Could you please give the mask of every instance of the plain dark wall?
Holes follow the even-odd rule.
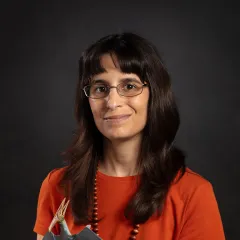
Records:
[[[228,4],[208,2],[204,5],[196,4],[155,4],[150,1],[146,4],[114,1],[108,3],[100,1],[74,2],[62,3],[50,1],[9,2],[1,7],[1,76],[1,173],[1,213],[5,234],[10,239],[35,239],[35,235],[32,231],[35,219],[38,193],[42,181],[51,169],[62,166],[63,159],[60,155],[71,141],[72,132],[76,127],[73,113],[78,61],[80,54],[88,45],[104,35],[127,30],[138,33],[155,43],[167,65],[172,78],[173,87],[179,105],[182,122],[176,141],[188,154],[187,162],[189,167],[203,176],[213,184],[223,221],[227,239],[237,240],[240,234],[239,227],[240,203],[239,184],[239,141],[240,119],[239,108],[240,98],[239,93],[240,89],[238,65],[239,39],[239,11],[230,1]]]

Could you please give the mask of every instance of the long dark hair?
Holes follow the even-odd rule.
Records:
[[[171,88],[170,77],[167,70],[162,61],[156,48],[149,42],[145,39],[133,33],[123,33],[106,36],[90,46],[80,57],[79,66],[79,79],[77,88],[75,110],[78,127],[74,141],[70,148],[66,151],[66,155],[69,162],[61,182],[63,184],[67,182],[70,183],[70,195],[72,212],[76,224],[85,224],[91,222],[91,212],[93,205],[93,199],[94,181],[97,169],[98,161],[101,161],[103,156],[103,137],[96,127],[87,97],[84,94],[83,87],[89,83],[93,75],[101,73],[105,71],[100,63],[100,57],[104,54],[109,54],[116,57],[121,71],[125,73],[134,73],[138,75],[142,82],[147,82],[149,87],[150,93],[148,108],[148,116],[147,123],[143,131],[143,137],[141,150],[138,164],[141,171],[141,179],[137,192],[129,202],[125,210],[125,216],[135,224],[140,224],[146,222],[150,217],[156,213],[160,215],[170,186],[178,174],[181,178],[185,171],[185,157],[183,152],[174,145],[174,141],[180,122],[179,114]]]

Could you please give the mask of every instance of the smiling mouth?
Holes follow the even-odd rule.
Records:
[[[117,115],[113,116],[105,117],[104,120],[108,122],[117,123],[121,122],[128,119],[131,115]]]

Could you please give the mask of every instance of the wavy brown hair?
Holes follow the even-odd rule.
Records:
[[[133,73],[138,75],[142,82],[147,82],[149,87],[150,95],[148,107],[148,117],[146,125],[143,131],[142,143],[138,166],[141,171],[141,180],[137,191],[128,204],[125,210],[125,216],[135,224],[140,224],[146,222],[154,213],[161,214],[165,199],[171,184],[179,172],[182,177],[185,171],[185,157],[183,152],[174,145],[174,140],[179,127],[180,121],[179,114],[171,88],[170,77],[167,70],[162,61],[157,49],[147,40],[133,33],[123,33],[106,36],[90,46],[80,57],[79,66],[79,78],[76,95],[75,112],[78,126],[73,143],[66,153],[68,164],[61,182],[63,184],[70,183],[70,190],[71,207],[74,218],[76,224],[85,224],[91,222],[91,213],[93,205],[93,201],[94,179],[96,174],[98,161],[103,161],[103,136],[98,130],[94,122],[88,99],[84,94],[83,87],[89,83],[94,75],[106,71],[100,64],[100,57],[104,54],[109,54],[117,59],[120,70],[125,73]]]

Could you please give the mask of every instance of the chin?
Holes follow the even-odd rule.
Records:
[[[112,142],[123,142],[131,139],[131,137],[129,136],[120,136],[122,137],[118,136],[119,137],[113,136],[115,137],[112,136],[110,137],[107,138],[107,139]]]
[[[117,125],[101,125],[97,126],[99,131],[100,131],[103,136],[111,141],[124,140],[129,140],[141,134],[144,127],[143,125],[139,125],[135,124],[135,127],[133,124],[129,124],[119,125],[115,124]]]
[[[116,134],[105,134],[104,136],[111,141],[120,140],[126,140],[132,137],[131,135],[128,134],[130,133],[126,134],[118,134],[114,133]]]
[[[114,131],[102,133],[104,136],[105,137],[111,141],[117,141],[128,140],[135,137],[139,134],[141,133],[137,131],[138,132],[132,132],[131,130],[127,131],[119,131],[115,129]]]

